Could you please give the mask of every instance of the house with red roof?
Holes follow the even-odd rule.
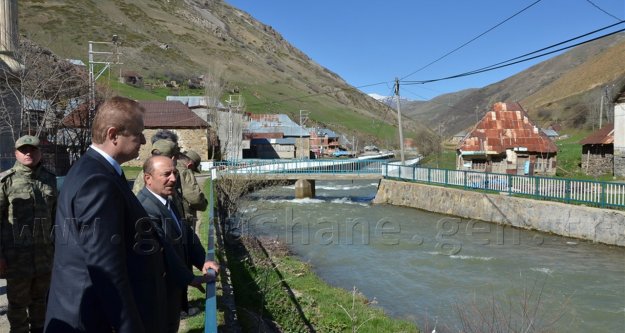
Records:
[[[197,152],[204,160],[208,159],[208,136],[209,124],[198,116],[186,105],[178,101],[137,101],[145,109],[144,118],[144,129],[143,133],[146,139],[147,143],[141,147],[138,159],[127,162],[128,165],[137,166],[141,166],[151,153],[151,138],[158,130],[163,129],[170,130],[178,135],[178,143],[182,152],[191,149]]]
[[[457,144],[457,169],[487,172],[526,175],[556,175],[557,147],[529,118],[527,113],[519,103],[501,102],[495,104],[463,139]]]
[[[596,176],[613,172],[614,154],[614,124],[606,124],[604,127],[594,132],[579,142],[582,146],[582,170],[588,175]]]

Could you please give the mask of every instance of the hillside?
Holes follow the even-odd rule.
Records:
[[[493,103],[500,101],[518,101],[540,125],[554,121],[570,128],[591,128],[596,121],[601,91],[604,87],[609,87],[613,95],[621,90],[625,84],[625,63],[622,58],[625,51],[625,34],[622,33],[574,48],[558,56],[542,62],[506,79],[479,89],[466,90],[441,96],[424,103],[415,103],[413,107],[407,106],[410,111],[409,115],[426,122],[430,126],[441,126],[444,134],[451,135],[473,125]]]
[[[121,69],[138,71],[146,78],[179,77],[190,77],[223,70],[230,91],[239,91],[245,98],[248,113],[286,113],[297,119],[301,109],[309,110],[312,121],[349,135],[359,136],[363,142],[392,143],[397,141],[396,115],[392,109],[348,85],[341,77],[318,64],[292,45],[270,26],[257,21],[248,14],[218,0],[115,0],[107,1],[85,0],[19,0],[19,24],[21,34],[65,58],[80,59],[87,63],[88,41],[110,41],[113,34],[117,34],[122,42],[120,50],[123,54]],[[415,122],[405,121],[408,136],[424,135],[428,130]]]

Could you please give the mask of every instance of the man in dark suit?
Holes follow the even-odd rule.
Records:
[[[203,290],[201,283],[213,281],[219,266],[215,263],[205,259],[205,251],[201,244],[199,239],[192,229],[183,220],[172,201],[171,197],[175,190],[177,171],[172,158],[165,156],[151,156],[143,165],[145,187],[136,195],[147,212],[161,238],[166,240],[165,256],[167,267],[167,332],[174,333],[178,331],[182,306],[186,302],[187,284]],[[192,265],[203,271],[204,276],[194,276],[191,270]]]
[[[66,177],[58,201],[55,225],[55,252],[46,318],[45,331],[50,333],[93,332],[121,333],[162,332],[164,327],[165,301],[165,269],[163,256],[159,242],[145,211],[131,191],[119,165],[137,157],[141,145],[145,144],[143,118],[144,109],[136,102],[122,97],[114,97],[104,102],[98,109],[92,127],[92,145],[73,166]]]

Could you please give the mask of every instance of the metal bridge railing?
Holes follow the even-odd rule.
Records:
[[[384,160],[370,160],[348,159],[325,160],[315,159],[313,160],[244,160],[215,162],[210,167],[216,169],[218,173],[223,174],[323,174],[381,174]]]
[[[405,180],[437,185],[460,187],[464,189],[487,190],[544,200],[552,200],[570,203],[588,204],[601,207],[620,208],[625,208],[625,183],[583,180],[547,177],[515,175],[459,170],[440,169],[415,166],[404,166],[386,163],[383,167],[382,175],[386,178]]]

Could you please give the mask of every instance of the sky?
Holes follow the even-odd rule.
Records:
[[[489,72],[426,84],[408,84],[408,81],[430,80],[463,73],[494,64],[552,45],[625,20],[625,0],[348,0],[225,0],[229,4],[248,13],[261,22],[271,26],[287,40],[319,64],[341,76],[348,83],[366,93],[387,96],[393,95],[393,83],[396,77],[400,79],[400,96],[412,100],[428,100],[436,96],[469,88],[478,88],[500,81],[556,54]],[[585,40],[625,28],[625,22],[611,28],[577,41]],[[479,36],[473,42],[461,46]]]

